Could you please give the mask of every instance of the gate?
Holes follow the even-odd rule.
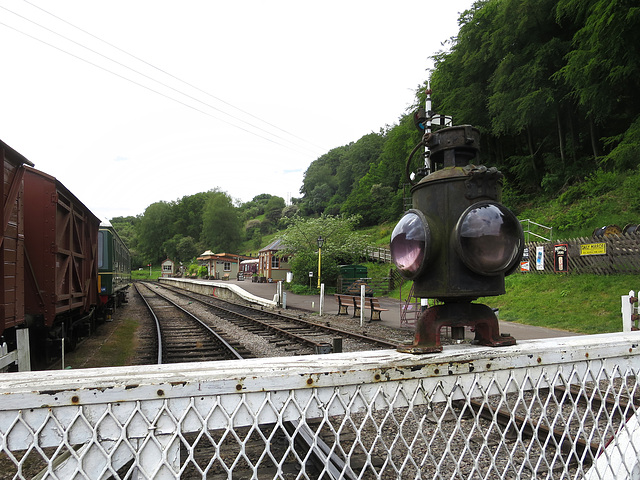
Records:
[[[464,345],[446,347],[444,352],[431,355],[408,355],[393,350],[237,361],[48,372],[21,372],[0,375],[0,469],[3,478],[150,478],[360,478],[364,479],[435,478],[627,478],[639,468],[637,416],[640,332],[525,341],[509,347],[489,348]],[[301,448],[303,435],[324,452],[326,462],[313,462],[312,448]]]

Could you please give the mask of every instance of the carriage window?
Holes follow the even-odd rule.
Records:
[[[98,235],[98,269],[107,268],[108,262],[108,251],[107,251],[104,239],[105,233],[99,230]]]

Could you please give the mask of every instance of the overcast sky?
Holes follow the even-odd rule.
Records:
[[[101,219],[142,214],[147,206],[158,201],[175,201],[185,196],[217,188],[244,202],[263,192],[286,198],[299,197],[303,175],[310,163],[328,151],[395,123],[413,102],[416,89],[427,78],[433,54],[443,49],[442,42],[457,34],[459,13],[470,7],[473,0],[326,1],[210,1],[117,0],[103,1],[71,0],[0,0],[0,138],[35,164],[36,168],[56,177]]]

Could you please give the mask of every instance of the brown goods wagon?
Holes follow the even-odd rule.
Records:
[[[3,269],[0,273],[0,308],[0,334],[24,322],[24,255],[23,190],[24,165],[33,165],[30,161],[0,140],[0,153],[3,159],[4,171],[3,181],[0,185],[3,201],[2,234],[0,238],[0,269]]]
[[[37,325],[51,326],[64,322],[67,336],[75,321],[86,317],[98,302],[97,271],[97,238],[100,221],[82,202],[54,177],[32,168],[26,168],[24,181],[25,227],[25,252],[29,264],[25,282],[25,312],[29,320],[34,319]]]

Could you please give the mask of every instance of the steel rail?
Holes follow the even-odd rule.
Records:
[[[162,335],[160,327],[160,322],[152,308],[148,302],[144,295],[142,295],[138,287],[138,282],[134,282],[134,287],[137,293],[142,299],[153,318],[156,326],[157,350],[158,350],[157,359],[157,364],[162,364],[162,343],[161,341]],[[145,285],[146,289],[149,287]]]
[[[151,289],[143,282],[143,283],[151,292],[169,303],[187,315],[204,328],[221,343],[224,348],[233,356],[237,359],[243,359],[242,355],[214,330],[200,319],[167,297]],[[160,343],[160,335],[158,338],[159,345]],[[161,360],[157,363],[162,364]],[[160,328],[158,322],[158,329]]]
[[[399,345],[396,343],[389,342],[385,340],[360,334],[346,330],[298,318],[273,312],[265,312],[265,314],[278,317],[278,316],[299,324],[320,330],[328,331],[332,333],[339,334],[345,336],[368,343],[370,343],[384,347],[396,349]]]
[[[573,438],[566,432],[549,427],[542,424],[536,424],[531,420],[516,414],[504,408],[495,409],[489,405],[470,399],[465,400],[456,400],[451,403],[460,408],[463,415],[468,408],[473,414],[490,421],[494,421],[501,426],[514,430],[529,438],[536,436],[541,442],[545,442],[547,438],[552,437],[560,449],[569,456],[569,462],[591,462],[596,457],[600,446],[594,442],[588,442],[580,438]],[[590,456],[584,454],[588,449]]]
[[[569,396],[575,401],[592,409],[595,407],[608,407],[612,418],[618,416],[628,419],[635,414],[640,404],[640,399],[636,397],[632,398],[621,396],[615,401],[610,398],[604,398],[592,391],[590,392],[572,383],[568,389],[562,386],[557,386],[553,387],[553,393],[557,399],[562,401],[565,397]]]
[[[205,303],[207,306],[226,313],[226,314],[234,316],[252,323],[257,324],[266,329],[274,332],[278,335],[283,336],[300,343],[312,347],[316,352],[327,345],[326,342],[316,342],[305,337],[303,337],[253,317],[248,316],[241,313],[226,309],[225,308],[207,303]]]
[[[279,312],[272,312],[261,310],[259,310],[263,315],[273,317],[277,319],[282,319],[311,328],[345,336],[368,343],[388,348],[397,348],[399,344],[380,339],[360,334],[346,330],[319,323],[313,322],[299,318],[294,317],[290,315],[285,315]],[[247,306],[233,304],[237,307],[257,311],[257,309]],[[216,307],[217,308],[224,308],[222,307]]]
[[[317,467],[321,469],[326,465],[326,473],[330,479],[357,479],[354,473],[342,458],[335,452],[332,453],[330,448],[320,437],[315,437],[314,433],[306,423],[302,423],[298,421],[285,421],[283,425],[293,440],[303,444],[303,447],[310,451],[313,457],[312,460]],[[154,294],[164,299],[179,309],[204,326],[233,352],[238,359],[243,359],[241,354],[207,325],[198,318],[165,296],[152,290],[143,282],[146,288]],[[157,328],[160,336],[159,321],[146,300],[143,295],[140,295],[151,312],[156,322]],[[232,312],[230,312],[255,322],[257,320]],[[160,354],[158,360],[158,364],[163,363]],[[288,335],[302,339],[294,334]],[[159,335],[157,344],[161,344]],[[310,343],[319,344],[303,339]],[[140,293],[136,285],[136,292]],[[277,327],[271,327],[279,330]],[[289,332],[281,331],[285,333]]]
[[[381,339],[360,334],[350,331],[294,317],[290,315],[285,315],[279,312],[272,312],[219,299],[214,300],[231,305],[237,308],[251,311],[258,312],[262,315],[297,323],[306,327],[315,329],[350,338],[385,348],[396,349],[398,344]],[[223,311],[239,315],[243,315],[242,314],[213,303],[209,299],[205,300],[183,289],[163,284],[163,288],[177,292],[203,304]]]

